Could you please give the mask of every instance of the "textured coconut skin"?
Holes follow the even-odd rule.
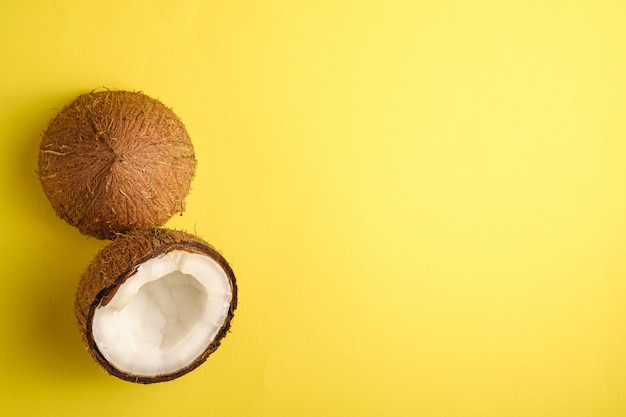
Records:
[[[84,344],[96,361],[111,374],[128,381],[146,384],[171,380],[190,372],[204,362],[210,354],[216,350],[228,332],[237,304],[237,288],[234,273],[224,257],[205,241],[196,236],[184,232],[167,229],[151,229],[120,236],[98,253],[81,277],[75,299],[75,314]],[[223,268],[230,282],[232,293],[232,299],[226,320],[213,341],[200,356],[185,368],[173,373],[150,377],[144,377],[125,373],[114,367],[106,360],[98,349],[92,335],[91,324],[95,309],[100,305],[107,305],[118,287],[134,274],[141,263],[169,252],[173,250],[183,250],[209,256]]]
[[[183,123],[171,110],[158,101],[138,92],[120,91],[100,91],[82,95],[63,109],[50,123],[43,135],[40,146],[38,172],[44,191],[57,215],[78,228],[82,233],[103,239],[112,239],[118,234],[132,230],[160,227],[175,213],[184,211],[184,200],[188,193],[195,172],[196,162],[193,146]]]

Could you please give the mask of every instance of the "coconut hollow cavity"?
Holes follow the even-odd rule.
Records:
[[[58,216],[77,227],[82,233],[104,239],[109,239],[132,230],[160,227],[175,213],[184,211],[184,200],[188,193],[196,166],[194,150],[188,134],[181,120],[168,108],[158,101],[138,92],[108,90],[83,94],[59,113],[50,123],[43,135],[40,146],[38,172],[45,193]]]
[[[229,329],[237,303],[237,290],[234,273],[224,258],[213,248],[198,237],[182,232],[164,229],[153,229],[121,236],[100,252],[81,277],[75,303],[75,310],[80,330],[87,348],[98,363],[111,374],[128,381],[146,384],[171,380],[189,372],[204,362],[210,354],[216,350]]]

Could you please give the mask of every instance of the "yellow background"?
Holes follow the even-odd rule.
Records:
[[[625,416],[626,412],[626,3],[618,1],[177,1],[4,1],[0,15],[0,164],[2,269],[0,299],[0,415],[7,416],[551,416]],[[104,242],[83,236],[55,216],[35,176],[40,136],[50,119],[79,94],[101,87],[140,90],[172,107],[190,130],[199,163],[184,215],[173,218],[167,226],[193,231],[218,247],[233,267],[239,282],[240,302],[230,335],[202,367],[176,381],[148,386],[134,385],[106,375],[83,350],[71,307],[78,277]]]

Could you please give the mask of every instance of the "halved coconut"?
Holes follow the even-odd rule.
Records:
[[[100,252],[81,277],[75,303],[76,316],[86,346],[96,361],[111,374],[125,380],[141,383],[161,382],[176,378],[196,368],[217,348],[229,329],[237,301],[237,291],[234,273],[224,258],[207,243],[195,236],[183,232],[164,229],[152,229],[121,236]]]

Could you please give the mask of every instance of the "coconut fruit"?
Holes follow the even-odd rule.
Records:
[[[210,245],[197,237],[183,232],[164,229],[151,229],[120,236],[99,252],[80,279],[75,301],[75,313],[84,343],[95,360],[109,373],[125,380],[145,384],[171,380],[189,372],[204,362],[210,354],[216,350],[229,329],[237,303],[237,289],[234,273],[224,258]]]
[[[173,214],[184,211],[184,200],[188,193],[196,166],[194,150],[189,136],[181,120],[168,108],[160,102],[138,92],[106,90],[84,94],[60,111],[45,130],[40,146],[38,172],[45,193],[56,213],[70,224],[76,226],[82,233],[100,238],[112,239],[118,234],[141,228],[161,227]]]

